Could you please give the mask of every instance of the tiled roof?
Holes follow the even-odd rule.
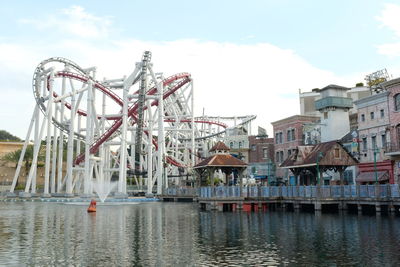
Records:
[[[318,155],[322,154],[318,161],[319,161],[321,165],[328,166],[338,166],[336,165],[349,166],[357,164],[357,160],[350,155],[343,147],[338,141],[330,141],[311,146],[298,146],[297,151],[285,160],[279,167],[290,167],[311,166],[316,165]],[[330,151],[338,144],[342,152],[347,154],[346,161],[334,159],[329,155]]]
[[[230,150],[229,147],[226,146],[222,141],[218,141],[210,150],[210,152],[217,151],[217,150],[228,151]]]
[[[194,168],[200,168],[209,166],[211,167],[215,166],[216,167],[246,167],[247,165],[246,163],[229,154],[217,154],[207,158],[196,165],[195,164]]]

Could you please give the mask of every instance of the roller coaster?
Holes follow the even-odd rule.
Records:
[[[33,157],[30,170],[25,182],[24,194],[36,193],[38,158],[44,158],[44,181],[43,196],[50,196],[56,194],[90,196],[93,192],[93,181],[104,183],[117,182],[116,196],[127,196],[127,177],[134,180],[148,194],[155,192],[159,194],[177,177],[193,177],[193,166],[206,155],[208,150],[215,140],[224,136],[228,127],[251,127],[251,122],[256,116],[226,117],[194,116],[194,96],[193,79],[189,73],[179,73],[165,78],[162,73],[154,73],[150,51],[145,51],[140,62],[136,63],[131,75],[116,79],[96,80],[96,67],[83,68],[68,59],[57,57],[50,58],[41,62],[34,71],[32,87],[36,103],[27,133],[10,192],[14,191],[20,175],[24,157],[29,140],[33,139]],[[40,157],[41,146],[45,146],[45,155]]]

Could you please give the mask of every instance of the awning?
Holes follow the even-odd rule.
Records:
[[[361,172],[356,179],[356,182],[375,182],[376,180],[375,172],[371,171],[373,172]],[[389,176],[387,171],[376,171],[377,175],[378,181],[382,181],[389,180]]]

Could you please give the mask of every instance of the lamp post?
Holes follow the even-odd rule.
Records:
[[[320,185],[320,173],[319,164],[319,160],[323,157],[323,153],[322,152],[318,152],[316,163],[317,167],[317,185]]]
[[[374,148],[373,147],[374,160],[374,164],[375,180],[375,184],[378,184],[378,178],[377,169],[377,165],[376,156],[377,152],[378,148],[377,150],[376,144]]]

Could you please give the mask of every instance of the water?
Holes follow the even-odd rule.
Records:
[[[99,198],[102,203],[104,203],[106,199],[113,189],[116,188],[117,184],[117,182],[105,181],[92,181],[92,183],[93,187]]]
[[[400,217],[330,214],[314,215],[313,213],[267,212],[254,213],[204,212],[199,211],[196,204],[180,203],[140,203],[136,204],[106,203],[98,206],[95,214],[86,213],[87,205],[54,203],[25,202],[9,203],[0,203],[0,266],[400,266]]]

